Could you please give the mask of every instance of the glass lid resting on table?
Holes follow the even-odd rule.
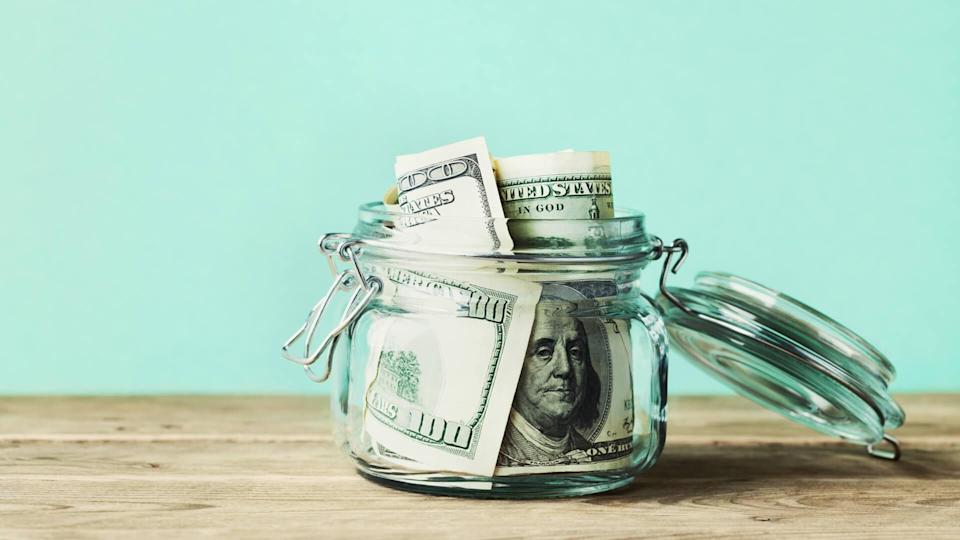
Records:
[[[872,456],[890,459],[899,459],[899,443],[885,431],[899,427],[905,421],[904,412],[887,391],[896,373],[889,360],[866,340],[827,316],[785,294],[735,275],[713,272],[700,272],[691,288],[664,287],[667,260],[657,301],[664,313],[672,345],[698,366],[740,394],[773,411],[822,433],[867,446]]]

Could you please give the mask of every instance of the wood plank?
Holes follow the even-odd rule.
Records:
[[[330,433],[328,398],[317,396],[142,396],[134,397],[112,396],[80,397],[66,396],[0,397],[0,438],[63,438],[76,435],[80,438],[97,438],[134,439],[146,436],[175,439],[183,435],[219,438],[227,435],[241,437],[282,436],[303,437],[307,440]]]
[[[178,475],[256,478],[260,476],[298,476],[324,478],[333,473],[354,477],[353,469],[347,458],[329,444],[309,442],[292,442],[166,441],[162,442],[114,441],[84,443],[35,441],[25,442],[0,442],[0,477],[5,480],[39,476],[45,478],[67,477],[93,480],[97,477],[121,476],[148,479],[171,479]],[[847,479],[880,478],[897,480],[924,479],[960,479],[960,452],[913,447],[898,464],[867,457],[858,446],[846,445],[811,446],[806,444],[754,443],[740,446],[668,444],[657,465],[643,476],[668,480],[711,480],[740,476],[763,478],[786,477],[801,479]]]
[[[218,439],[230,437],[240,440],[325,440],[330,432],[328,398],[317,396],[208,396],[76,397],[51,396],[47,397],[0,397],[0,439],[50,440],[143,440]],[[669,406],[669,435],[672,441],[684,438],[713,438],[754,440],[799,439],[823,442],[830,440],[738,397],[732,396],[677,396],[671,398]],[[949,443],[960,436],[960,394],[901,394],[896,397],[907,412],[908,423],[895,434],[904,439],[940,440]]]
[[[397,492],[358,480],[351,486],[325,480],[293,481],[288,477],[261,480],[192,478],[165,482],[122,478],[98,481],[40,479],[0,484],[5,495],[0,501],[3,535],[39,532],[75,535],[80,532],[101,535],[118,532],[192,536],[202,533],[235,536],[319,536],[323,538],[388,537],[423,538],[437,537],[552,538],[667,537],[698,534],[714,537],[741,537],[752,534],[801,535],[813,538],[859,537],[894,538],[910,535],[946,538],[957,533],[956,495],[960,489],[960,481],[944,481],[933,494],[927,485],[910,484],[891,492],[884,481],[800,481],[789,484],[740,478],[707,483],[664,484],[648,481],[620,493],[575,499],[544,501],[470,501]]]
[[[899,434],[905,445],[904,458],[898,464],[867,458],[859,447],[839,443],[797,427],[738,398],[675,398],[671,405],[671,431],[660,463],[631,486],[615,493],[573,499],[530,501],[481,501],[419,495],[389,489],[360,478],[330,440],[325,399],[294,397],[8,398],[0,399],[0,537],[159,537],[208,535],[253,538],[281,536],[322,538],[391,537],[589,538],[701,536],[719,538],[767,535],[830,538],[857,536],[892,538],[908,535],[947,538],[960,537],[960,396],[901,396],[910,418]]]

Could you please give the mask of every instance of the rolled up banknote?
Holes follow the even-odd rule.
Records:
[[[527,155],[495,159],[497,184],[505,215],[509,218],[542,219],[611,219],[614,214],[609,153],[602,151],[562,151],[551,153]]]
[[[629,320],[594,316],[582,317],[598,299],[617,297],[617,284],[607,279],[544,283],[501,450],[495,475],[573,472],[616,469],[628,465],[633,448],[632,355]],[[614,218],[612,182],[608,152],[560,152],[495,159],[495,166],[499,191],[515,247],[585,255],[605,246],[604,228],[586,221]]]
[[[399,204],[398,199],[398,189],[395,183],[388,188],[383,197],[383,203],[387,206],[394,206]]]
[[[540,285],[511,277],[473,272],[434,274],[423,269],[398,266],[370,268],[383,281],[382,300],[420,316],[396,316],[383,336],[374,345],[367,374],[363,428],[379,455],[395,463],[411,462],[412,468],[492,476],[532,323]],[[415,233],[419,249],[452,252],[510,251],[513,245],[506,226],[488,150],[484,138],[476,138],[412,155],[398,156],[395,166],[397,177],[396,204],[411,218],[396,220],[396,228]],[[385,204],[394,203],[393,193],[387,192]]]
[[[615,297],[618,289],[613,282],[595,281],[544,283],[513,404],[497,462],[496,476],[525,474],[594,471],[620,468],[628,464],[633,448],[632,438],[634,425],[633,394],[631,371],[632,355],[629,320],[595,316],[580,316],[586,312],[594,312],[595,298]]]
[[[508,219],[508,229],[516,250],[550,251],[556,254],[583,256],[605,246],[604,228],[598,224],[583,223],[582,220],[597,220],[608,219],[614,216],[610,160],[608,152],[579,152],[570,150],[559,152],[502,158],[496,159],[497,183],[505,214]],[[581,221],[574,224],[570,220]]]
[[[506,224],[488,149],[484,137],[478,137],[415,154],[397,156],[395,166],[398,192],[397,199],[402,212],[411,215],[410,220],[403,220],[401,225],[408,228],[417,228],[421,235],[421,249],[440,249],[456,247],[456,251],[491,252],[509,252],[513,246]]]
[[[368,385],[365,396],[364,427],[373,442],[432,470],[492,476],[520,372],[541,286],[537,284],[502,275],[487,276],[471,275],[470,282],[411,269],[387,268],[383,294],[384,300],[396,308],[407,308],[408,316],[397,314],[372,354],[367,373]]]

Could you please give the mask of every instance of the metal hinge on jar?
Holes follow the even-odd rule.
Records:
[[[283,345],[281,350],[284,358],[295,363],[302,365],[308,378],[315,382],[324,382],[329,376],[332,368],[333,354],[341,334],[350,326],[382,288],[383,284],[379,278],[372,276],[366,276],[360,266],[358,258],[361,248],[362,242],[345,233],[331,233],[323,236],[318,242],[318,247],[322,254],[326,256],[334,281],[327,293],[313,306],[304,323]],[[331,301],[338,291],[347,291],[355,289],[344,310],[337,325],[329,332],[315,349],[310,349],[319,323]],[[326,365],[323,372],[318,374],[313,371],[311,366],[327,351]],[[289,352],[291,348],[302,336],[304,343],[302,357]],[[344,270],[338,270],[337,258],[350,265]]]

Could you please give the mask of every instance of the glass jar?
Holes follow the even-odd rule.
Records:
[[[666,288],[667,269],[676,272],[688,249],[681,239],[668,246],[646,232],[643,214],[627,210],[605,220],[527,220],[436,218],[449,234],[421,234],[409,215],[391,213],[380,203],[363,205],[353,233],[325,235],[319,243],[335,277],[333,286],[283,348],[284,357],[303,365],[311,380],[332,380],[331,407],[336,441],[365,477],[394,487],[430,493],[490,497],[556,497],[596,493],[622,487],[655,463],[666,442],[667,330],[678,348],[740,393],[766,407],[823,432],[866,445],[873,455],[897,459],[900,447],[884,430],[902,424],[903,413],[885,392],[894,371],[881,354],[839,324],[788,297],[732,275],[704,274],[693,289]],[[351,292],[339,320],[314,349],[312,341],[339,291]],[[639,284],[645,266],[665,255],[657,299],[648,298]],[[509,252],[495,251],[475,231],[509,231],[514,245]],[[296,341],[303,340],[303,355],[291,353]],[[882,440],[893,450],[873,449]]]

